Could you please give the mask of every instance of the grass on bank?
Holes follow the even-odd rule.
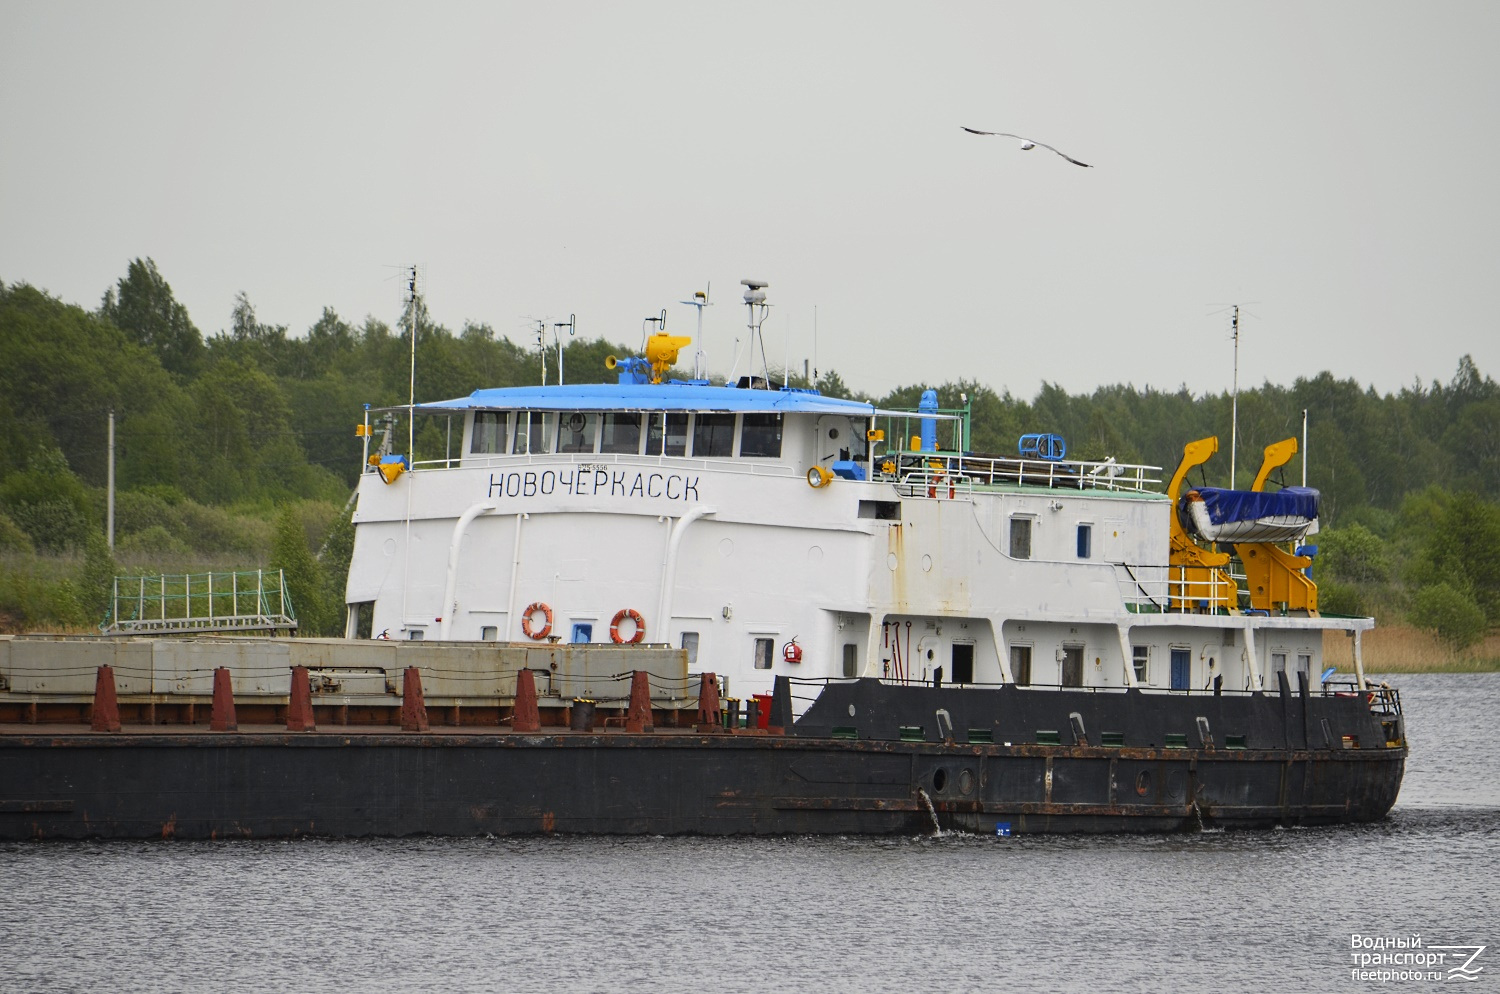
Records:
[[[1500,632],[1492,632],[1468,649],[1456,651],[1432,632],[1408,626],[1392,625],[1378,627],[1364,634],[1361,641],[1365,672],[1396,673],[1440,672],[1500,672]],[[1353,639],[1341,632],[1326,632],[1323,645],[1325,665],[1336,665],[1341,672],[1353,673]]]

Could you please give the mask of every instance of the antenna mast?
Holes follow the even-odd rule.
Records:
[[[743,299],[748,311],[748,327],[750,335],[749,347],[751,379],[753,385],[753,358],[756,340],[760,340],[764,377],[768,389],[769,387],[769,369],[765,354],[765,346],[761,328],[771,306],[766,303],[765,289],[769,286],[768,282],[751,279],[745,279],[740,282],[747,288],[744,294]]]
[[[568,328],[570,338],[574,336],[576,324],[576,314],[570,313],[569,320],[565,322],[555,322],[553,326],[554,342],[558,351],[558,386],[564,385],[563,355],[564,347],[561,342],[559,329]]]
[[[418,271],[416,266],[411,266],[409,276],[409,294],[408,299],[410,343],[409,403],[408,408],[408,435],[407,458],[414,461],[414,399],[415,353],[418,323],[417,290]]]
[[[697,320],[696,349],[694,357],[694,380],[700,380],[704,378],[704,360],[706,353],[702,346],[703,309],[707,306],[711,306],[709,299],[711,284],[706,284],[705,290],[695,292],[691,300],[680,301],[680,303],[695,307],[697,311]]]
[[[813,356],[812,357],[812,381],[810,385],[814,390],[818,389],[819,374],[817,357],[818,351],[818,309],[816,304],[814,310]]]

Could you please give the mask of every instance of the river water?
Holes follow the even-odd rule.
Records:
[[[1400,798],[1389,820],[1375,825],[1277,831],[1088,837],[584,838],[253,842],[27,843],[0,845],[0,991],[364,991],[381,992],[554,991],[1365,991],[1438,987],[1448,980],[1355,977],[1352,936],[1410,939],[1431,945],[1488,945],[1469,968],[1482,970],[1464,989],[1500,989],[1500,722],[1500,674],[1432,674],[1391,678],[1403,691],[1412,753]],[[1434,978],[1463,960],[1450,952]]]

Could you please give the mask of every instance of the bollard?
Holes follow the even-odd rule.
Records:
[[[639,733],[653,731],[651,702],[648,675],[645,671],[633,671],[631,694],[626,723],[626,731]]]
[[[522,669],[517,672],[515,700],[511,725],[513,731],[531,733],[540,732],[540,721],[534,673],[529,669]]]
[[[94,702],[92,708],[91,731],[116,733],[122,730],[113,669],[110,665],[102,665],[97,668]]]
[[[726,727],[732,731],[737,730],[740,726],[740,709],[739,711],[740,699],[731,697],[726,700],[725,723]]]
[[[712,673],[703,673],[700,678],[700,693],[696,719],[699,724],[711,724],[716,723],[720,708],[720,702],[716,675]]]
[[[293,666],[292,670],[289,700],[287,715],[287,730],[295,732],[315,731],[315,722],[310,697],[310,679],[308,669],[302,666]]]
[[[700,678],[700,692],[696,718],[696,730],[700,732],[721,730],[722,725],[719,719],[720,705],[716,675],[712,673],[703,673]]]
[[[760,703],[757,698],[751,697],[746,703],[746,718],[745,727],[748,729],[759,729],[761,726]]]
[[[786,729],[793,725],[792,701],[790,691],[790,680],[785,676],[777,676],[774,680],[771,705],[767,727],[770,734],[777,735],[786,734]]]
[[[429,732],[429,723],[423,695],[422,681],[420,671],[417,667],[411,666],[404,671],[402,707],[402,731]]]
[[[211,712],[210,731],[225,732],[237,731],[237,719],[233,695],[230,669],[224,667],[214,669],[213,680],[213,698]]]
[[[573,731],[586,732],[592,732],[594,723],[596,703],[593,699],[574,698],[570,715],[570,726]]]

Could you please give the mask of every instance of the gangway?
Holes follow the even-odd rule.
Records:
[[[224,632],[284,632],[290,636],[298,626],[282,569],[145,576],[115,576],[109,611],[100,629],[106,635],[184,634]]]

